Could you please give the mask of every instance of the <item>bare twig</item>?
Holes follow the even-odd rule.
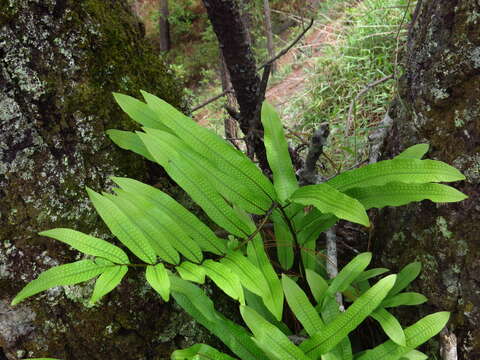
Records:
[[[274,210],[278,207],[278,203],[274,202],[266,213],[257,227],[253,233],[246,239],[239,244],[234,250],[237,250],[241,248],[255,237],[262,229],[265,225],[268,219]]]
[[[364,87],[356,96],[352,101],[350,104],[347,118],[347,122],[345,128],[345,135],[348,135],[350,132],[350,127],[351,129],[353,122],[354,124],[354,114],[356,103],[359,99],[369,91],[376,86],[385,82],[391,79],[393,79],[394,75],[393,74],[384,77],[373,82]]]
[[[268,65],[270,65],[288,52],[305,34],[312,26],[315,20],[312,18],[308,26],[304,29],[302,31],[290,44],[273,57],[269,59],[257,68],[256,70],[259,71],[264,68]],[[215,101],[224,96],[229,92],[233,92],[233,88],[230,88],[217,95],[194,107],[191,111],[192,113]]]
[[[335,278],[338,274],[337,248],[335,226],[334,226],[328,230],[327,229],[326,236],[326,253],[328,261],[326,263],[326,270],[329,277],[331,279]],[[336,300],[341,310],[343,310],[343,303],[342,294],[338,291],[336,294]]]

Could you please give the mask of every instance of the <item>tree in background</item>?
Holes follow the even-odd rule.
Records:
[[[393,127],[387,139],[383,157],[388,158],[414,143],[427,142],[431,144],[430,158],[444,161],[454,165],[466,175],[467,180],[457,187],[470,197],[461,203],[440,205],[424,202],[400,208],[385,208],[376,219],[374,232],[375,253],[385,266],[396,269],[416,259],[423,263],[424,271],[415,287],[421,290],[438,309],[445,309],[454,313],[449,328],[458,338],[459,359],[480,359],[480,304],[479,285],[480,263],[480,210],[478,201],[480,192],[480,51],[479,3],[468,0],[442,1],[418,1],[409,33],[407,53],[405,57],[405,75],[400,79],[398,98],[390,114],[393,119]],[[446,331],[443,339],[453,341],[454,337]]]
[[[269,0],[263,0],[264,21],[265,25],[265,34],[267,42],[267,48],[268,56],[269,58],[273,58],[275,54],[275,50],[274,46],[272,28],[271,17],[271,13],[270,9]],[[276,66],[274,61],[272,64],[272,73],[276,71]]]
[[[37,301],[13,308],[8,305],[16,292],[43,270],[55,264],[72,261],[74,254],[36,234],[41,228],[70,227],[100,236],[105,233],[88,200],[85,188],[106,189],[108,175],[126,175],[147,181],[159,181],[146,175],[149,168],[141,158],[119,149],[105,137],[105,130],[112,128],[133,129],[133,123],[114,102],[111,91],[122,91],[138,97],[140,88],[156,94],[182,109],[182,85],[171,76],[157,54],[145,42],[137,20],[131,14],[126,0],[57,1],[39,2],[19,0],[0,3],[0,317],[0,359],[27,358],[31,350],[37,356],[50,354],[63,359],[132,359],[151,356],[167,357],[183,338],[203,334],[198,326],[181,327],[191,319],[152,296],[143,296],[145,280],[126,282],[107,300],[116,305],[88,308],[83,305],[91,290],[73,286],[49,292],[44,301]],[[159,178],[167,185],[166,178]]]
[[[171,47],[170,30],[170,26],[168,16],[169,18],[169,11],[168,0],[159,0],[159,43],[160,51],[164,52],[169,51]]]

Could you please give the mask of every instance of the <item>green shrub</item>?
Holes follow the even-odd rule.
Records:
[[[401,205],[426,199],[436,202],[463,201],[465,195],[451,187],[436,183],[463,180],[464,176],[459,171],[440,161],[420,160],[429,148],[423,144],[414,146],[395,158],[341,174],[325,183],[299,187],[291,162],[280,118],[266,102],[261,109],[268,160],[273,174],[273,183],[245,156],[208,129],[202,127],[159,98],[143,91],[146,103],[122,94],[114,95],[121,108],[144,127],[142,133],[111,130],[107,133],[120,147],[131,150],[163,166],[170,177],[178,183],[218,226],[230,234],[227,240],[221,239],[194,215],[161,190],[128,178],[111,178],[118,186],[113,194],[101,194],[87,188],[92,203],[113,234],[138,260],[133,264],[124,250],[106,241],[69,229],[54,229],[39,233],[65,243],[90,257],[49,269],[24,287],[12,301],[13,305],[51,287],[78,283],[97,277],[91,300],[92,304],[114,289],[122,280],[130,267],[144,267],[146,280],[165,302],[171,297],[197,321],[223,341],[233,354],[244,360],[279,359],[353,359],[353,354],[348,335],[369,316],[377,321],[390,339],[374,348],[354,355],[361,360],[426,358],[414,349],[442,330],[450,314],[443,312],[435,313],[404,329],[387,308],[419,304],[427,300],[421,294],[402,292],[420,273],[420,263],[411,263],[397,275],[386,276],[371,286],[370,280],[385,273],[387,269],[366,270],[372,256],[369,252],[358,255],[331,281],[322,276],[316,245],[318,235],[342,218],[369,227],[366,209]],[[202,285],[207,277],[240,305],[240,312],[247,327],[234,323],[216,310],[212,301],[195,282]],[[175,351],[171,359],[233,359],[203,343],[186,349]],[[262,228],[268,220],[273,223],[277,248],[276,261],[270,259],[265,249]],[[304,329],[294,334],[284,321],[284,299]],[[342,312],[336,300],[336,293],[342,293],[350,305]],[[279,277],[273,264],[278,261],[283,273]],[[261,219],[254,223],[252,214]]]

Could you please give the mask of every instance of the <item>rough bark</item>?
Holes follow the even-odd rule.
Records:
[[[418,2],[409,36],[405,65],[405,73],[400,82],[399,97],[391,113],[393,125],[382,156],[389,158],[397,154],[406,147],[416,143],[427,142],[432,146],[427,158],[442,160],[460,169],[467,177],[466,181],[454,184],[458,189],[469,195],[469,199],[457,204],[435,205],[429,202],[403,207],[383,210],[376,219],[374,237],[376,252],[384,265],[396,269],[415,260],[423,262],[423,271],[414,288],[429,297],[429,304],[437,310],[453,311],[449,327],[458,338],[459,359],[480,359],[480,240],[480,208],[478,200],[480,193],[480,7],[479,1],[463,0],[426,0]]]
[[[233,117],[228,114],[224,120],[224,132],[225,136],[234,146],[238,148],[239,146],[237,138],[238,138],[237,123]],[[225,62],[222,54],[220,52],[220,67],[222,90],[225,91],[232,88],[229,72]],[[226,98],[226,106],[227,110],[234,111],[237,107],[237,103],[234,94],[230,93],[227,93]]]
[[[108,190],[108,175],[131,176],[142,180],[146,167],[142,159],[115,147],[103,134],[109,128],[133,129],[133,125],[114,103],[111,92],[116,91],[138,96],[138,90],[143,89],[157,94],[176,106],[181,106],[181,90],[152,49],[145,44],[137,22],[130,13],[126,1],[108,0],[2,1],[0,8],[0,359],[20,359],[34,357],[53,357],[63,359],[167,359],[172,349],[204,333],[189,317],[161,301],[145,284],[142,274],[133,272],[121,286],[102,301],[102,305],[91,308],[84,307],[93,286],[70,286],[49,291],[12,308],[9,304],[15,294],[42,271],[54,265],[74,261],[76,254],[63,244],[36,235],[39,231],[57,227],[69,227],[103,237],[107,233],[87,200],[84,189],[86,185],[98,190]]]
[[[271,18],[271,13],[270,9],[269,0],[264,0],[264,4],[263,8],[264,12],[265,32],[267,43],[267,47],[268,57],[272,59],[275,55],[275,51],[274,47],[272,27]],[[272,72],[273,74],[276,70],[276,64],[274,61],[272,64]]]
[[[263,139],[263,127],[260,121],[260,114],[259,93],[260,79],[256,72],[256,66],[247,29],[235,0],[224,1],[220,0],[203,0],[220,45],[221,50],[230,74],[231,80],[240,109],[239,126],[246,136],[247,150],[251,156],[254,151],[262,169],[269,169]]]
[[[159,5],[159,45],[160,51],[164,52],[169,51],[171,47],[170,30],[170,25],[168,19],[169,13],[168,0],[160,0]]]

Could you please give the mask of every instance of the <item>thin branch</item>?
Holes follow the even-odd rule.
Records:
[[[299,180],[300,186],[311,185],[319,182],[316,169],[316,164],[320,156],[323,152],[323,148],[326,143],[327,139],[329,135],[329,127],[328,122],[320,125],[318,129],[316,129],[311,139],[311,140],[308,152],[303,168],[299,172]]]
[[[352,101],[350,104],[347,118],[347,122],[345,128],[345,135],[349,135],[350,129],[354,121],[354,112],[356,104],[357,101],[364,95],[369,91],[376,86],[394,78],[393,74],[384,77],[369,84],[362,89],[356,96]]]
[[[262,220],[259,224],[254,232],[246,239],[239,244],[234,250],[237,250],[241,248],[246,244],[252,240],[262,229],[265,225],[268,219],[274,210],[274,209],[278,207],[279,204],[274,202],[269,209],[265,215],[262,219]]]
[[[338,274],[337,238],[335,230],[335,226],[326,231],[326,251],[328,260],[326,264],[326,270],[329,277],[331,279],[335,278]],[[338,291],[336,294],[336,300],[341,310],[343,310],[343,303],[342,294]]]
[[[268,60],[257,68],[256,70],[259,71],[264,68],[268,65],[270,65],[288,52],[293,46],[300,41],[300,40],[305,34],[312,26],[315,20],[312,18],[309,24],[290,44],[282,50],[276,55]],[[217,95],[194,107],[191,111],[192,113],[215,101],[224,96],[229,92],[233,92],[233,88],[230,88]]]

